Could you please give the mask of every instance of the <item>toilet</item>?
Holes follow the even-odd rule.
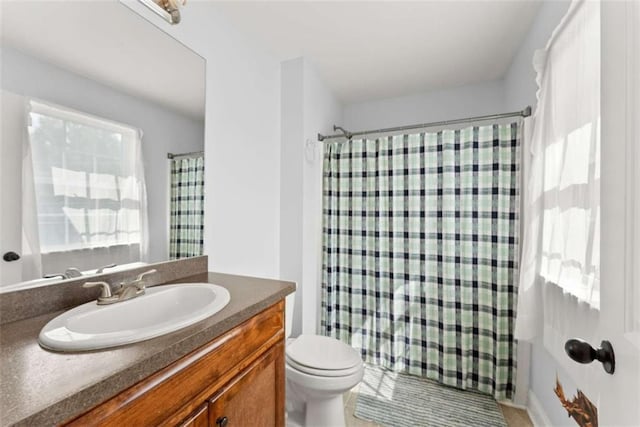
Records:
[[[359,352],[348,345],[336,339],[318,335],[303,334],[296,338],[288,338],[286,346],[285,367],[286,379],[287,427],[340,427],[345,426],[343,398],[343,394],[358,384],[362,380],[364,373],[364,366]],[[288,296],[286,307],[286,321],[287,337],[291,333],[293,306],[293,296]]]

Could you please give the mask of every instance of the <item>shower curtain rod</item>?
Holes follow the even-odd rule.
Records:
[[[349,140],[354,136],[381,133],[389,133],[399,131],[443,126],[468,122],[489,120],[513,117],[526,117],[530,116],[532,111],[530,106],[527,106],[524,110],[507,113],[481,116],[428,123],[372,130],[353,132],[349,132],[338,126],[334,125],[334,130],[340,130],[343,134],[325,135],[318,133],[318,141],[323,141],[336,138],[345,137]]]
[[[181,153],[177,154],[168,152],[167,154],[167,158],[169,159],[173,159],[183,157],[196,157],[202,155],[204,155],[204,151],[196,151],[198,152],[193,152]]]

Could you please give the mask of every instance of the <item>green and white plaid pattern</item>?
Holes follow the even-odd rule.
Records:
[[[343,340],[361,351],[365,361],[396,371],[424,376],[461,389],[471,389],[490,394],[497,399],[511,399],[515,386],[515,344],[513,335],[517,290],[519,210],[519,121],[509,124],[468,127],[464,129],[328,143],[325,148],[323,192],[323,250],[322,327],[325,334]]]
[[[203,255],[203,236],[204,226],[203,222],[204,210],[204,156],[194,158],[171,159],[171,197],[170,220],[170,258],[174,259]]]

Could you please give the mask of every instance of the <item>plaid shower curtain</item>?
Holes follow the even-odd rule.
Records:
[[[515,345],[513,334],[517,291],[520,133],[521,121],[512,123],[470,127],[463,129],[327,143],[325,147],[323,189],[323,243],[322,326],[324,334],[343,340],[360,350],[366,362],[392,369],[433,379],[447,385],[491,394],[497,399],[510,399],[515,391]]]
[[[190,257],[202,255],[203,251],[203,236],[204,226],[203,222],[204,208],[204,156],[193,158],[180,158],[171,160],[171,196],[170,219],[170,258],[173,259]]]

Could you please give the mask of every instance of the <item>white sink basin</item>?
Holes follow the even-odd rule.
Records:
[[[229,292],[221,286],[205,283],[187,283],[189,284],[169,285],[147,288],[145,295],[125,301],[109,305],[97,305],[95,301],[81,305],[62,314],[50,321],[39,333],[39,342],[44,348],[60,351],[78,351],[102,349],[141,341],[169,333],[193,324],[217,313],[227,305],[230,299]]]

